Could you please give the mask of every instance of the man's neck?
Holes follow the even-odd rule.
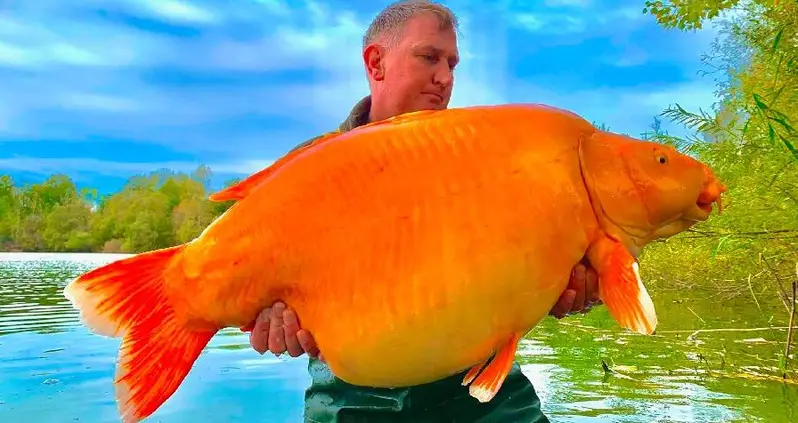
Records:
[[[368,116],[369,122],[373,122],[382,120],[386,119],[391,116],[387,113],[379,113],[381,112],[373,107],[372,107],[370,111]]]
[[[397,114],[392,110],[390,105],[384,101],[380,95],[375,96],[372,93],[371,99],[371,103],[368,117],[370,122],[380,121],[392,117]]]

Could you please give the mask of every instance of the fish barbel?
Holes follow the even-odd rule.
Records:
[[[193,240],[183,245],[138,254],[100,267],[78,277],[65,288],[65,294],[80,312],[83,323],[100,335],[123,337],[117,365],[116,393],[123,421],[136,422],[150,415],[176,391],[211,338],[223,327],[247,327],[261,310],[280,299],[297,312],[303,328],[312,333],[333,374],[351,384],[379,387],[400,387],[426,383],[469,369],[464,382],[471,395],[485,403],[496,394],[509,370],[520,338],[546,316],[567,286],[571,269],[586,256],[598,273],[600,297],[620,326],[649,335],[658,325],[654,306],[639,277],[636,257],[648,242],[678,233],[707,218],[725,189],[706,165],[667,146],[601,131],[574,113],[541,105],[514,104],[413,112],[342,133],[327,134],[237,184],[211,196],[212,201],[237,201]]]

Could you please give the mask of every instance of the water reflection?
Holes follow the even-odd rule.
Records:
[[[0,254],[0,387],[0,422],[19,422],[34,415],[36,423],[89,422],[119,422],[112,385],[118,340],[93,335],[79,323],[77,313],[61,293],[67,282],[82,272],[101,264],[122,257],[117,255],[81,254],[50,255]],[[248,337],[237,330],[227,329],[212,340],[181,387],[153,417],[153,421],[165,423],[192,421],[210,421],[227,422],[247,420],[291,423],[301,421],[304,390],[309,381],[306,371],[307,361],[303,359],[281,360],[268,355],[260,356],[248,347]]]
[[[676,334],[645,336],[620,332],[616,329],[601,329],[601,322],[611,322],[605,310],[569,322],[545,322],[535,332],[535,339],[526,341],[519,353],[524,371],[540,392],[547,414],[557,422],[754,422],[797,422],[794,407],[798,392],[795,385],[788,385],[772,380],[748,380],[739,370],[753,367],[766,368],[761,363],[771,363],[779,353],[777,343],[761,343],[756,351],[750,343],[739,342],[746,334],[729,334],[707,338],[699,343]],[[784,334],[775,331],[761,336],[773,338]],[[586,328],[584,322],[600,328]],[[601,363],[606,363],[610,372],[605,370]],[[775,374],[770,367],[770,377]]]
[[[777,366],[783,332],[705,334],[693,337],[676,333],[645,337],[620,332],[603,309],[561,322],[548,319],[534,331],[534,338],[522,341],[518,354],[524,373],[531,379],[552,422],[794,422],[797,388],[770,380],[749,380],[738,375],[755,370],[771,376]],[[0,254],[0,422],[20,422],[35,416],[36,423],[89,422],[119,422],[112,385],[118,341],[90,334],[78,321],[78,315],[61,293],[67,282],[81,272],[123,256],[94,254]],[[270,355],[260,356],[249,347],[247,336],[234,329],[226,329],[212,340],[179,390],[154,416],[152,422],[214,421],[219,423],[238,421],[301,422],[304,389],[309,381],[305,359],[277,359]],[[665,330],[701,327],[673,314],[668,295],[658,295],[655,299]],[[702,318],[707,325],[742,318],[736,310],[720,310],[713,319]],[[603,361],[613,373],[605,372]]]
[[[556,422],[604,422],[617,421],[646,423],[656,421],[683,422],[718,422],[743,421],[745,416],[722,405],[713,403],[715,399],[734,398],[729,395],[712,392],[700,385],[691,382],[688,377],[668,376],[668,372],[655,370],[647,374],[645,378],[633,378],[625,375],[615,378],[601,367],[577,354],[564,358],[541,340],[525,340],[519,351],[523,363],[522,369],[536,387],[543,403],[547,405],[547,414]],[[567,361],[568,367],[562,366],[561,361]],[[625,416],[618,420],[619,415]]]

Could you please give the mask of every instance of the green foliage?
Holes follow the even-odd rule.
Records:
[[[654,136],[655,140],[669,143],[709,164],[729,188],[726,196],[728,204],[721,216],[716,216],[688,232],[651,246],[643,253],[642,270],[645,277],[656,283],[655,289],[710,289],[721,303],[737,296],[750,297],[752,307],[757,307],[773,321],[786,322],[791,299],[789,285],[797,276],[795,272],[798,255],[798,143],[795,124],[798,120],[798,34],[798,2],[776,1],[672,1],[666,5],[658,1],[648,1],[647,8],[664,26],[688,29],[700,27],[703,19],[720,17],[722,11],[734,9],[735,16],[721,20],[724,38],[704,60],[717,71],[722,71],[729,77],[729,81],[718,81],[718,102],[714,111],[690,112],[677,104],[662,112],[664,116],[695,131],[696,135],[685,138]],[[769,308],[762,304],[769,302],[777,307]]]
[[[738,4],[740,0],[674,0],[665,2],[658,0],[654,1],[646,1],[643,13],[650,13],[655,16],[660,24],[667,28],[678,28],[683,30],[692,29],[701,29],[704,20],[715,18],[723,11],[732,8]]]
[[[209,168],[201,166],[190,175],[162,169],[143,176],[135,176],[117,193],[100,199],[95,189],[78,189],[68,176],[53,175],[44,182],[17,188],[9,176],[0,174],[0,246],[4,250],[72,252],[121,252],[132,253],[155,249],[189,241],[199,235],[204,228],[231,206],[233,202],[213,203],[208,200],[211,172]],[[236,181],[228,181],[228,186]]]

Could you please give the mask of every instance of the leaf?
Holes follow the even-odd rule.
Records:
[[[753,93],[752,96],[758,108],[762,111],[768,110],[768,109],[767,105],[763,102],[761,97],[758,93]]]
[[[718,243],[711,256],[712,260],[715,260],[722,245],[729,239],[728,235],[721,237]]]
[[[778,49],[783,33],[783,32],[786,27],[787,26],[780,28],[775,37],[771,47],[771,53],[773,53]]]
[[[782,136],[780,136],[781,139],[787,148],[792,154],[795,159],[798,160],[798,151],[791,142]]]

